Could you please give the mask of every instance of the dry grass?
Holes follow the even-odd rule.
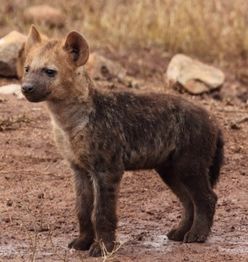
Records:
[[[104,36],[107,40],[117,44],[127,45],[131,44],[135,44],[143,46],[159,45],[170,52],[178,52],[193,53],[201,56],[208,55],[206,56],[218,57],[238,55],[245,53],[248,49],[248,41],[246,29],[248,23],[246,13],[248,9],[248,2],[244,0],[231,1],[221,0],[156,0],[154,1],[146,0],[140,1],[106,1],[102,8],[98,10],[98,14],[95,16],[91,14],[85,19],[84,26],[101,33],[100,37]],[[129,2],[128,6],[125,2]]]
[[[181,52],[214,58],[218,58],[238,56],[247,54],[248,49],[248,35],[247,31],[248,19],[247,15],[248,5],[248,1],[244,0],[172,0],[102,0],[96,1],[84,0],[86,1],[74,0],[69,1],[63,0],[53,0],[52,5],[61,9],[67,14],[67,29],[75,28],[83,32],[97,45],[103,46],[108,44],[118,47],[127,48],[133,45],[141,47],[159,46],[172,53]],[[27,1],[14,0],[11,5],[8,0],[1,0],[7,3],[2,5],[1,10],[6,15],[1,15],[0,27],[6,25],[26,31],[28,26],[23,22],[22,15],[23,10],[28,6],[34,4],[38,4],[51,1],[35,0],[25,0]],[[63,30],[55,31],[60,34],[64,33]],[[6,8],[10,11],[6,13]]]
[[[116,243],[114,248],[110,253],[107,249],[103,242],[101,240],[100,245],[102,252],[102,256],[103,262],[106,262],[111,260],[114,259],[114,256],[118,250],[119,250],[124,243]]]

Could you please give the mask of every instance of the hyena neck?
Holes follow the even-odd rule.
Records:
[[[92,81],[89,77],[86,72],[82,71],[80,76],[78,73],[78,77],[74,78],[73,85],[71,89],[73,91],[65,98],[67,99],[52,101],[48,101],[47,103],[49,111],[50,111],[52,120],[65,131],[69,132],[76,129],[80,126],[81,127],[85,126],[89,121],[89,115],[93,110],[92,101],[92,97],[94,85]]]

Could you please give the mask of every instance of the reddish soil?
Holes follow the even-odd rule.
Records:
[[[186,94],[181,94],[204,106],[217,116],[224,130],[226,144],[225,149],[226,157],[220,180],[215,190],[219,198],[212,232],[207,242],[203,244],[185,244],[168,241],[165,234],[180,220],[180,205],[176,198],[153,171],[127,172],[123,179],[120,192],[118,212],[119,216],[118,237],[122,244],[118,251],[108,260],[113,261],[238,261],[248,261],[248,172],[248,105],[236,97],[236,89],[241,86],[240,82],[235,83],[229,78],[222,90],[213,96],[191,97]],[[0,244],[0,261],[102,261],[104,258],[90,258],[87,252],[69,251],[66,246],[70,240],[77,235],[78,226],[74,210],[73,176],[65,161],[59,155],[54,145],[47,111],[44,104],[32,104],[10,95],[6,96],[0,95],[0,139],[1,143],[0,152],[0,223],[1,227]],[[155,70],[161,67],[160,63],[151,62],[147,60],[143,68],[147,75],[137,72],[138,65],[132,65],[129,73],[145,79],[151,77],[157,89],[163,90],[161,70]],[[218,100],[224,94],[232,98]]]

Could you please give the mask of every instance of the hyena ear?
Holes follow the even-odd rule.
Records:
[[[42,39],[41,35],[37,29],[33,24],[30,28],[29,32],[25,45],[25,54],[27,54],[27,53],[35,44],[40,43],[41,43]]]
[[[69,33],[66,38],[63,45],[63,49],[68,53],[70,61],[74,63],[76,66],[80,66],[84,65],[87,61],[89,57],[89,47],[87,42],[82,35],[75,31],[73,31]]]

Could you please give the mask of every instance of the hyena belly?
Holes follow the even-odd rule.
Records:
[[[124,151],[123,158],[124,165],[126,170],[148,169],[152,169],[164,163],[172,153],[176,147],[175,141],[171,141],[167,139],[166,130],[162,138],[155,134],[155,137],[152,137],[153,130],[149,130],[151,134],[147,137],[145,137],[129,143],[129,147]]]

